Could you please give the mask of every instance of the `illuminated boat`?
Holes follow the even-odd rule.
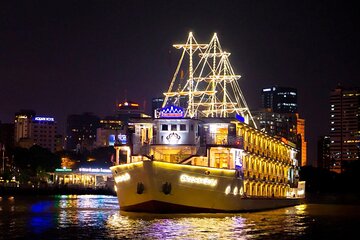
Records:
[[[116,144],[116,165],[110,168],[113,174],[120,210],[132,212],[172,213],[181,212],[231,212],[254,211],[284,207],[300,204],[305,196],[305,183],[299,181],[297,153],[296,146],[287,141],[274,138],[257,129],[238,84],[239,75],[235,75],[228,59],[229,53],[222,51],[216,33],[208,44],[198,44],[191,32],[186,43],[173,46],[183,50],[180,61],[165,97],[163,107],[157,112],[155,119],[132,119],[129,124],[128,144]],[[189,69],[185,74],[180,70],[186,54],[190,56],[187,62]]]

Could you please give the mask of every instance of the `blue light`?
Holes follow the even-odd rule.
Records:
[[[242,116],[238,114],[236,114],[236,119],[241,122],[244,123],[245,122],[245,118]]]
[[[54,122],[54,118],[52,117],[34,117],[33,120],[38,121],[53,122]]]
[[[160,117],[163,118],[183,118],[184,116],[184,112],[183,108],[172,105],[160,109]]]

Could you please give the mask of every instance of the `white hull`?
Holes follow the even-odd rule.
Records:
[[[300,204],[303,199],[299,198],[269,197],[246,197],[242,191],[243,187],[243,181],[239,178],[235,178],[235,170],[219,169],[209,169],[209,168],[153,161],[144,161],[140,162],[115,166],[111,168],[114,176],[119,204],[122,211],[163,213],[168,212],[233,212],[256,211],[285,207]]]

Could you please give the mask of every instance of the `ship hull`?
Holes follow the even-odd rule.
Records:
[[[156,161],[143,161],[141,162],[115,166],[111,168],[113,173],[117,190],[117,195],[121,211],[134,212],[167,213],[198,213],[231,212],[244,212],[266,210],[296,205],[301,203],[303,199],[299,198],[267,197],[247,197],[243,190],[243,180],[236,176],[235,170],[219,169],[168,163]]]

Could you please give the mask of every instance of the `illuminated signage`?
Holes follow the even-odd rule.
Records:
[[[54,122],[54,118],[50,117],[35,117],[34,120],[37,121],[43,121]]]
[[[55,169],[55,172],[72,172],[72,169],[62,168],[57,168],[59,169]]]
[[[130,174],[128,173],[126,173],[115,177],[114,180],[116,183],[123,182],[130,180]]]
[[[127,142],[127,140],[126,135],[120,134],[118,136],[118,140],[120,144],[126,144]],[[115,134],[114,136],[113,134],[109,136],[109,145],[112,146],[115,144]]]
[[[171,105],[172,106],[166,106],[168,107],[161,108],[160,113],[160,117],[163,118],[183,118],[184,116],[184,110],[180,107],[175,106]]]
[[[79,168],[79,172],[86,172],[95,173],[93,172],[100,173],[111,173],[111,170],[110,169],[94,168]]]
[[[208,185],[213,187],[217,185],[217,179],[210,178],[206,177],[197,177],[191,176],[184,174],[183,173],[180,177],[180,182],[185,183],[189,183],[203,185]]]

